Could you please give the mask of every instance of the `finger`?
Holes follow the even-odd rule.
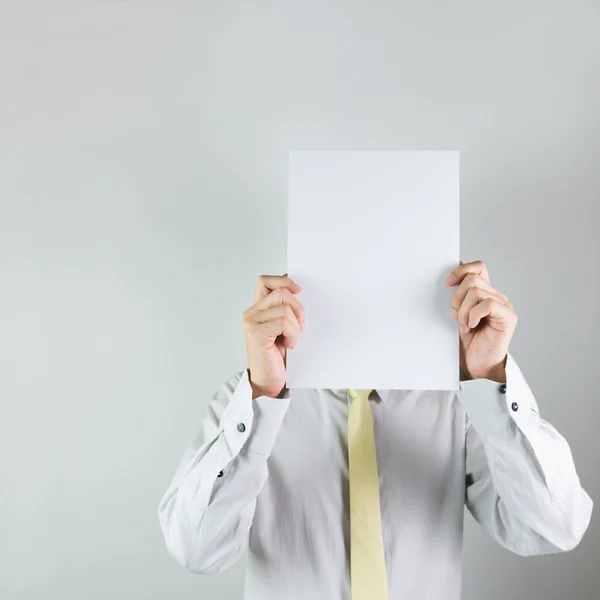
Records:
[[[473,329],[477,327],[483,318],[491,319],[491,323],[507,324],[516,321],[517,316],[511,308],[493,298],[487,298],[474,306],[469,313],[468,322],[469,329]]]
[[[300,334],[300,326],[295,314],[290,305],[286,304],[281,304],[269,308],[263,311],[259,311],[254,318],[256,325],[254,332],[257,335],[265,337],[271,336],[275,337],[282,335],[283,346],[287,348],[295,347]]]
[[[304,306],[301,303],[287,287],[279,287],[253,305],[244,313],[247,317],[252,318],[256,312],[262,311],[274,306],[285,304],[290,305],[301,327],[304,331],[306,318]]]
[[[450,286],[459,285],[467,274],[472,273],[479,275],[488,283],[490,283],[489,273],[486,264],[482,261],[476,261],[472,262],[461,264],[450,272],[445,279],[446,284]]]
[[[282,287],[288,287],[292,293],[299,293],[302,289],[300,285],[287,276],[287,273],[283,276],[260,275],[257,280],[253,304],[257,302],[268,295],[275,290]]]
[[[473,326],[469,324],[469,316],[472,309],[478,304],[485,300],[493,300],[504,305],[507,309],[512,310],[512,307],[508,307],[504,299],[489,291],[481,288],[474,287],[469,290],[457,313],[457,317],[460,324],[462,333],[467,333]]]
[[[270,345],[275,338],[282,336],[282,345],[286,348],[293,348],[296,346],[299,336],[298,332],[295,335],[293,331],[285,326],[285,322],[280,318],[263,323],[256,323],[250,332],[250,336],[261,340],[268,341]]]
[[[480,275],[473,273],[468,273],[464,278],[452,296],[452,308],[458,311],[470,289],[475,288],[479,288],[489,292],[503,299],[505,303],[510,304],[506,295],[497,290]]]

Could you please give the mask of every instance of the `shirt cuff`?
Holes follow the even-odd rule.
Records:
[[[458,395],[465,411],[477,433],[482,436],[506,429],[514,422],[522,429],[526,429],[534,415],[539,415],[535,399],[518,366],[509,352],[505,368],[506,372],[506,385],[486,379],[477,379],[460,382],[460,389]]]
[[[279,398],[274,398],[267,396],[259,396],[253,400],[253,393],[249,378],[248,369],[245,369],[224,412],[218,427],[226,439],[231,461],[240,452],[243,447],[252,452],[262,454],[270,453],[290,403],[288,391]]]

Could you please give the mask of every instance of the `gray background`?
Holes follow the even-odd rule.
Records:
[[[569,440],[584,486],[596,502],[600,501],[598,370],[600,131],[600,5],[597,1],[441,2],[357,1],[237,2],[45,1],[3,0],[0,9],[0,592],[2,600],[49,600],[241,598],[243,563],[224,575],[191,576],[166,555],[155,513],[180,456],[204,415],[207,399],[222,381],[246,365],[240,313],[251,303],[256,275],[286,271],[286,162],[288,149],[461,149],[461,253],[463,260],[486,259],[495,285],[509,295],[521,318],[512,349],[538,399],[543,415]],[[497,547],[469,517],[466,526],[464,600],[594,599],[600,586],[598,511],[581,546],[565,555],[522,560]]]

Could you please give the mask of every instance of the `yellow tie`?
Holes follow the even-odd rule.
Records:
[[[360,390],[348,389],[352,402],[349,410],[348,427],[350,511],[350,560],[351,600],[388,600],[388,589],[383,547],[375,441],[371,409],[368,399],[371,390]]]

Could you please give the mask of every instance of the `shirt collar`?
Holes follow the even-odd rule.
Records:
[[[380,397],[382,401],[385,401],[390,391],[389,389],[377,389],[375,390]],[[337,395],[344,395],[347,393],[347,389],[331,389],[332,393],[333,392]]]
[[[377,392],[381,398],[382,401],[385,401],[390,391],[389,389],[376,389]]]

